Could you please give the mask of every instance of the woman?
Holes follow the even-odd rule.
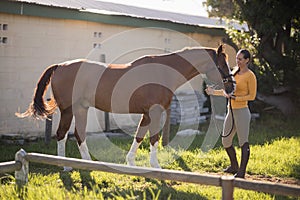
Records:
[[[250,55],[249,51],[245,49],[242,49],[237,52],[236,59],[236,63],[238,68],[234,75],[236,83],[236,89],[234,94],[228,94],[223,90],[215,90],[210,87],[207,88],[206,91],[208,95],[212,95],[223,96],[227,98],[231,101],[232,110],[234,119],[232,119],[231,109],[229,109],[230,106],[228,105],[228,111],[224,122],[223,129],[223,134],[225,135],[229,134],[227,137],[222,137],[222,143],[229,157],[231,165],[224,170],[224,172],[235,174],[234,176],[240,178],[245,178],[246,169],[250,155],[250,151],[248,139],[251,116],[248,106],[248,101],[254,100],[256,96],[257,83],[255,74],[247,67],[250,61]],[[235,150],[232,144],[233,137],[237,133],[239,144],[241,148],[241,158],[240,167],[238,164]],[[233,126],[232,124],[233,120],[234,122]]]

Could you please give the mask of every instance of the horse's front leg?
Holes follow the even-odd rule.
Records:
[[[131,166],[135,166],[135,161],[136,153],[149,128],[149,115],[147,114],[143,114],[143,115],[137,129],[136,134],[130,149],[128,153],[127,152],[126,160],[127,164]]]

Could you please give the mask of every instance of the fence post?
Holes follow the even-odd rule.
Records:
[[[21,149],[15,154],[15,161],[17,162],[21,162],[22,164],[21,170],[15,171],[15,177],[17,186],[19,189],[23,187],[28,181],[29,165],[28,161],[25,158],[26,153],[25,150]]]
[[[110,124],[109,113],[108,112],[104,112],[105,122],[105,128],[104,132],[109,132],[110,130]]]
[[[109,112],[104,112],[105,127],[104,132],[109,132],[110,130],[110,125]],[[104,63],[106,62],[106,58],[105,54],[100,54],[100,56],[99,61]]]
[[[48,115],[50,116],[47,116],[45,128],[45,141],[46,145],[50,145],[49,144],[51,140],[52,126],[52,115]],[[50,98],[46,100],[48,101],[52,100],[50,99]]]
[[[232,176],[222,176],[221,178],[222,194],[222,200],[233,200],[233,196],[234,184],[233,186],[234,177]]]
[[[169,144],[170,127],[170,116],[171,108],[169,107],[166,111],[166,120],[164,125],[163,128],[162,133],[163,131],[162,138],[162,145],[165,146]]]

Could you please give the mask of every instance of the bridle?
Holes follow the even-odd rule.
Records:
[[[225,73],[220,67],[218,61],[216,53],[215,55],[214,53],[213,58],[217,68],[220,73],[222,77],[222,82],[225,83],[232,82],[230,83],[236,84],[236,83],[233,78],[236,75],[231,73],[230,72],[227,76]],[[232,79],[229,79],[230,78]]]
[[[237,73],[231,74],[233,73],[229,73],[227,76],[224,71],[219,67],[217,59],[215,59],[215,61],[217,68],[220,73],[222,78],[222,82],[225,83],[231,82],[230,83],[236,84],[236,82],[233,78],[236,74]],[[225,138],[229,136],[231,134],[234,127],[235,122],[233,112],[231,101],[231,98],[229,98],[229,108],[231,113],[232,121],[232,126],[230,130],[227,134],[222,134],[224,133],[217,128],[220,136],[223,138]],[[215,108],[213,104],[212,97],[211,100],[211,104],[212,110],[215,114]],[[215,117],[213,117],[214,122],[216,126],[217,127],[218,127],[216,121],[215,122]],[[233,89],[232,94],[234,91]]]
[[[230,77],[234,77],[234,74],[230,73],[228,74],[230,75],[226,75],[222,69],[217,65],[217,69],[218,69],[222,77],[222,82],[225,83],[230,82],[236,84],[236,81],[232,80],[234,79]],[[230,78],[232,79],[229,79]]]

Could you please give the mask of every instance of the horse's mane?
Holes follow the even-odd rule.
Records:
[[[217,53],[216,54],[216,49],[209,47],[185,47],[181,49],[173,52],[168,52],[160,54],[145,55],[134,60],[127,64],[128,66],[132,66],[131,65],[145,59],[152,59],[156,57],[160,57],[161,58],[169,56],[176,55],[187,52],[187,51],[200,50],[211,51],[213,56],[216,57]]]
[[[87,60],[88,59],[80,58],[79,59],[75,59],[62,62],[57,65],[63,66],[67,66],[74,63],[82,62],[86,62]]]
[[[180,50],[177,51],[180,52],[192,50],[211,50],[216,51],[216,49],[209,47],[185,47]]]

